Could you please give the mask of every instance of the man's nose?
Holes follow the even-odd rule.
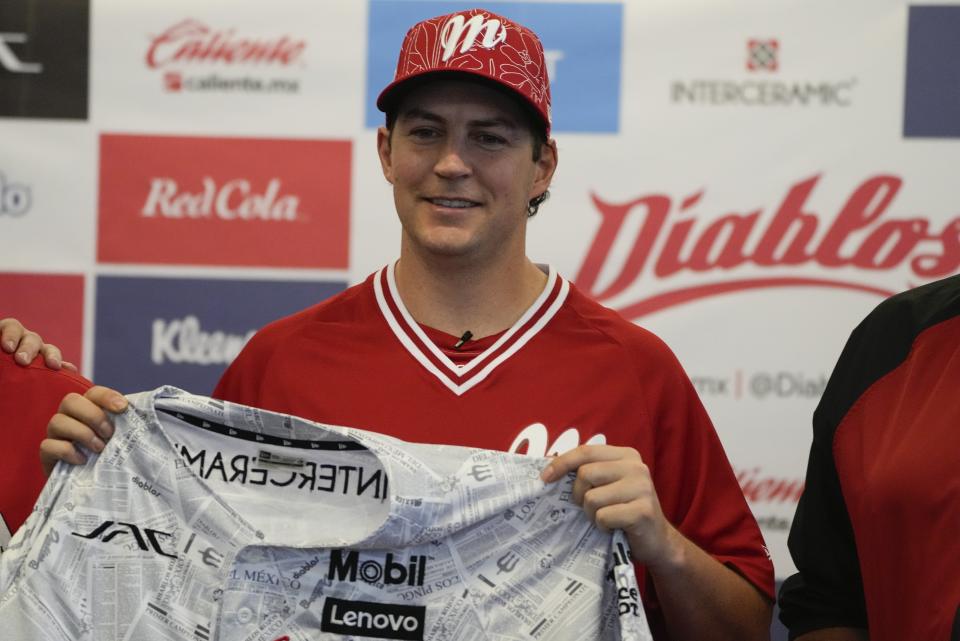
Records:
[[[471,169],[469,164],[466,159],[462,146],[458,144],[448,143],[441,151],[441,153],[435,165],[435,173],[440,176],[446,178],[451,179],[464,177],[470,175]]]

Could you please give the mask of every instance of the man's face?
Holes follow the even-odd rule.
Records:
[[[519,258],[525,255],[526,204],[547,189],[556,166],[556,150],[554,142],[542,146],[540,161],[533,161],[534,138],[519,104],[495,90],[469,81],[439,80],[411,90],[400,102],[392,134],[382,127],[378,134],[378,148],[385,177],[394,186],[394,200],[404,232],[402,252],[424,252],[436,256],[461,257],[470,261],[495,261],[506,256]]]

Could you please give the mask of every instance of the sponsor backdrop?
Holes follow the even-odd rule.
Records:
[[[960,153],[960,3],[881,0],[786,2],[627,1],[623,2],[487,2],[488,6],[527,24],[543,36],[555,99],[555,133],[562,158],[550,199],[530,224],[530,256],[553,264],[592,296],[662,336],[675,349],[704,399],[765,533],[781,579],[792,571],[785,540],[803,478],[813,410],[849,330],[886,295],[955,273],[960,265],[960,205],[955,195]],[[113,0],[5,0],[0,8],[0,212],[0,315],[19,315],[49,333],[97,380],[127,388],[171,382],[204,394],[249,333],[267,321],[355,283],[397,255],[399,228],[375,152],[375,94],[389,79],[404,29],[415,21],[473,3],[396,0],[358,2],[177,0],[131,3]],[[42,311],[39,300],[61,300],[55,311]]]

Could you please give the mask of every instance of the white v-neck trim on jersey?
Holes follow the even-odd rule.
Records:
[[[547,325],[563,304],[569,291],[569,283],[552,268],[548,268],[546,285],[538,297],[517,321],[496,341],[487,349],[463,365],[456,364],[431,340],[410,314],[399,295],[395,281],[394,264],[390,263],[377,272],[374,278],[374,287],[377,303],[386,321],[396,337],[406,350],[428,371],[457,396],[462,395],[484,380],[491,372],[517,352]],[[390,303],[397,309],[398,314],[391,308]]]

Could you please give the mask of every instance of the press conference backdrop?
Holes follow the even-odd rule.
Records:
[[[555,129],[561,160],[550,199],[529,225],[529,256],[555,266],[593,297],[658,334],[676,351],[703,397],[768,542],[780,579],[793,572],[785,539],[802,485],[814,408],[848,333],[884,296],[955,273],[960,265],[960,205],[956,196],[960,146],[960,4],[882,0],[626,1],[622,2],[487,2],[488,6],[541,33],[553,84]],[[468,3],[389,0],[318,2],[307,0],[238,1],[3,0],[0,14],[0,314],[20,317],[54,341],[97,382],[131,391],[171,382],[205,394],[252,333],[263,324],[340,291],[397,256],[400,227],[377,159],[375,94],[388,82],[405,28],[421,18],[469,7]]]

